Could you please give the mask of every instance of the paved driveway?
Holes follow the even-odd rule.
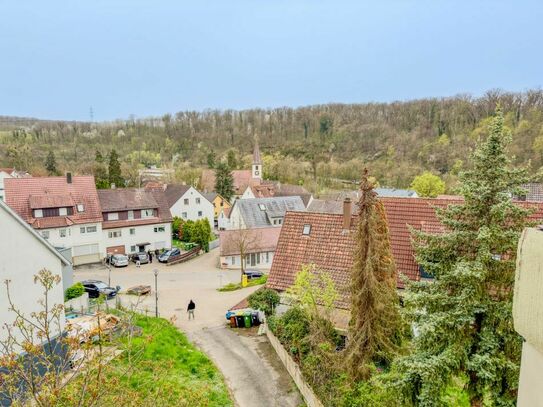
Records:
[[[214,250],[186,263],[170,266],[154,262],[137,268],[132,264],[126,268],[111,269],[111,286],[120,285],[123,290],[138,284],[153,286],[153,294],[146,297],[136,305],[141,310],[146,310],[151,316],[155,313],[154,278],[153,270],[158,269],[158,308],[160,316],[167,318],[175,317],[175,324],[185,332],[187,336],[211,357],[224,375],[239,407],[297,406],[301,404],[301,399],[290,378],[265,337],[258,337],[253,331],[228,329],[224,315],[227,309],[240,301],[259,287],[253,287],[230,292],[218,292],[217,288],[230,282],[237,282],[241,279],[239,271],[222,270],[218,268],[218,251]],[[102,267],[88,268],[81,268],[75,271],[73,280],[97,279],[108,282],[108,270]],[[191,298],[196,304],[196,319],[188,321],[186,307]],[[130,299],[134,302],[134,296],[123,297],[123,303]]]

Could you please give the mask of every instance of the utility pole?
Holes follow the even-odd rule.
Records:
[[[155,317],[159,318],[158,317],[158,296],[157,283],[158,269],[154,269],[155,283]]]
[[[94,122],[94,115],[93,108],[91,105],[89,113],[90,115],[90,121],[91,123]]]

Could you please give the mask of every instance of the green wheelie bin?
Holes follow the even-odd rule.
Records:
[[[244,321],[246,329],[251,327],[251,312],[245,312],[244,315]]]

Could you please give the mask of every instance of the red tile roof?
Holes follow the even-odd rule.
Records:
[[[72,183],[68,184],[65,177],[42,177],[20,178],[9,178],[4,180],[6,201],[9,206],[28,223],[37,229],[67,226],[71,224],[81,224],[102,221],[102,214],[93,176],[72,176]],[[73,207],[73,215],[41,218],[34,218],[31,205],[45,204],[50,205],[55,202],[65,204],[69,203],[67,197],[70,197]],[[84,212],[78,212],[76,205],[84,204]]]
[[[353,263],[354,237],[358,216],[352,215],[350,233],[344,233],[342,229],[343,214],[334,213],[296,212],[287,212],[285,217],[267,284],[268,287],[283,291],[294,283],[296,273],[306,264],[315,264],[322,269],[330,272],[341,295],[338,306],[348,308],[348,288],[350,281],[350,273]],[[402,275],[414,280],[420,279],[418,266],[415,261],[409,229],[409,225],[416,229],[439,233],[444,229],[437,219],[434,207],[444,207],[450,204],[460,203],[460,200],[409,198],[384,198],[380,198],[384,205],[388,220],[392,251],[398,271],[398,287],[403,289]],[[532,219],[543,219],[543,205],[520,203],[524,206],[534,207],[536,211]],[[303,225],[311,225],[310,235],[302,235]]]
[[[270,227],[266,228],[233,230],[220,231],[220,255],[223,256],[236,255],[240,254],[239,242],[242,238],[246,243],[247,247],[245,249],[247,253],[253,253],[271,251],[275,251],[281,230],[281,227]]]
[[[63,207],[74,207],[74,202],[71,195],[65,194],[67,195],[44,194],[42,195],[33,195],[29,196],[29,200],[30,208],[33,209],[58,208]]]
[[[259,185],[261,182],[261,180],[257,178],[252,178],[252,170],[233,170],[232,173],[234,184],[234,191],[237,196],[243,194],[247,187],[250,186]],[[205,192],[210,192],[215,190],[215,170],[210,169],[206,169],[202,171],[201,182],[201,187]]]
[[[10,175],[11,175],[11,174],[14,170],[14,168],[4,167],[5,168],[0,168],[0,172],[4,172]]]

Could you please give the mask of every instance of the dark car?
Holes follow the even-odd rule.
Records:
[[[158,261],[162,263],[166,263],[171,259],[181,254],[181,252],[179,248],[173,248],[175,249],[171,249],[164,252],[158,256]]]
[[[107,299],[114,298],[117,294],[120,288],[121,287],[114,288],[109,286],[104,282],[97,280],[87,280],[82,282],[86,292],[89,294],[89,298],[97,298],[101,295],[105,295]]]
[[[265,274],[263,272],[256,270],[245,270],[245,273],[244,273],[247,277],[248,280],[256,279],[261,277]]]
[[[149,260],[148,253],[144,252],[138,252],[140,253],[135,253],[131,255],[131,261],[135,263],[139,260],[140,262],[140,264],[145,264],[149,263]]]

